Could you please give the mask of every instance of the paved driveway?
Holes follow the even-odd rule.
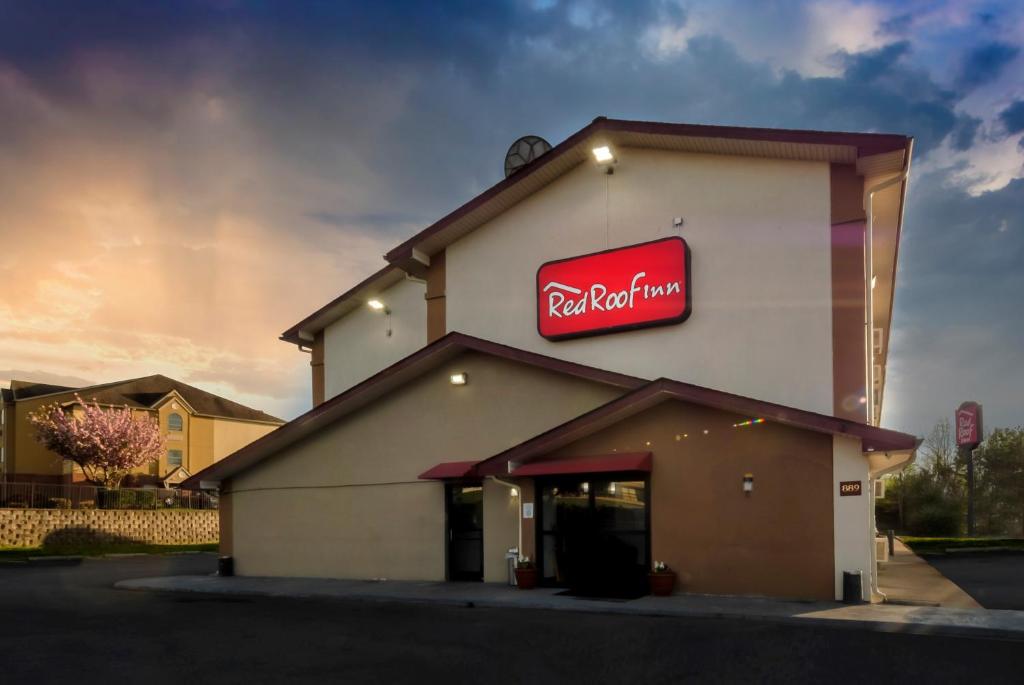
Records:
[[[1024,553],[963,553],[954,555],[930,556],[926,559],[944,575],[961,587],[984,607],[990,609],[1009,609],[1024,610]]]
[[[212,572],[215,559],[205,556],[95,560],[71,568],[0,568],[0,643],[3,647],[1,681],[15,683],[62,682],[227,683],[280,682],[467,683],[630,682],[902,682],[927,676],[930,682],[1017,682],[1022,643],[793,626],[738,620],[686,619],[337,601],[229,598],[120,591],[110,587],[119,578]]]

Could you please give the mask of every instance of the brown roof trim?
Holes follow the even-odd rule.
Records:
[[[898,134],[860,133],[689,124],[610,119],[599,117],[511,176],[494,185],[388,252],[384,258],[393,263],[408,261],[414,248],[426,239],[441,231],[457,220],[493,199],[506,190],[537,172],[593,135],[602,132],[623,132],[688,137],[720,138],[803,144],[855,146],[859,157],[907,149],[911,138]]]
[[[748,127],[605,119],[602,130],[663,135],[750,140],[806,144],[856,146],[859,157],[905,149],[908,137],[901,134],[875,133]]]
[[[861,438],[864,451],[891,451],[915,449],[918,441],[914,436],[843,419],[668,379],[661,378],[506,450],[477,464],[477,473],[484,476],[507,474],[507,462],[532,459],[670,399],[689,402],[743,415],[764,418],[771,421],[817,432]]]
[[[899,213],[897,221],[891,280],[892,295],[890,296],[888,316],[888,330],[883,336],[883,357],[887,366],[890,335],[892,325],[898,269],[899,251],[903,227],[907,193],[909,182],[909,171],[912,160],[914,138],[909,138],[904,163],[904,170],[905,176],[900,185]],[[882,384],[880,396],[880,407],[884,402],[884,395],[887,377],[883,372]]]
[[[240,472],[293,443],[318,431],[377,397],[373,392],[383,386],[386,393],[388,381],[403,382],[426,371],[464,351],[473,351],[527,364],[548,370],[631,390],[647,383],[644,379],[571,362],[515,348],[456,332],[451,332],[349,389],[314,408],[194,475],[184,483],[183,487],[198,488],[201,481],[218,481]]]
[[[312,340],[304,340],[299,337],[299,331],[311,323],[337,305],[351,299],[362,290],[379,279],[400,268],[393,264],[388,264],[371,275],[350,288],[278,336],[280,340],[299,345],[309,345]]]

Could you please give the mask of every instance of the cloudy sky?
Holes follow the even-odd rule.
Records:
[[[920,433],[967,397],[984,403],[989,426],[1024,423],[1024,54],[1024,4],[1017,2],[900,2],[739,0],[623,2],[572,1],[355,3],[329,2],[0,2],[0,377],[99,382],[161,372],[288,418],[309,407],[308,357],[275,338],[281,331],[382,264],[384,251],[501,178],[503,151],[516,136],[532,132],[557,143],[598,115],[665,121],[909,133],[917,140],[900,266],[884,424]]]

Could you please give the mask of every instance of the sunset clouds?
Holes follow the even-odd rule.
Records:
[[[1021,135],[1014,113],[1024,99],[1020,50],[1024,19],[1015,3],[783,3],[597,2],[249,4],[228,2],[66,4],[65,9],[0,1],[0,312],[0,373],[39,371],[100,382],[161,372],[289,419],[309,404],[308,357],[276,339],[281,331],[378,267],[387,249],[501,178],[502,153],[515,136],[533,132],[556,142],[599,115],[708,123],[893,131],[918,137],[895,317],[886,423],[918,433],[968,395],[985,403],[989,421],[1020,422],[1024,411],[1016,394],[1023,368],[1020,262],[1024,249]],[[953,314],[969,309],[970,323]]]

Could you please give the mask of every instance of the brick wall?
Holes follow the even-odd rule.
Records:
[[[190,544],[213,543],[218,542],[218,512],[214,510],[79,510],[35,509],[0,509],[0,547],[34,547],[58,541],[62,544],[82,542],[139,542],[153,544]]]

